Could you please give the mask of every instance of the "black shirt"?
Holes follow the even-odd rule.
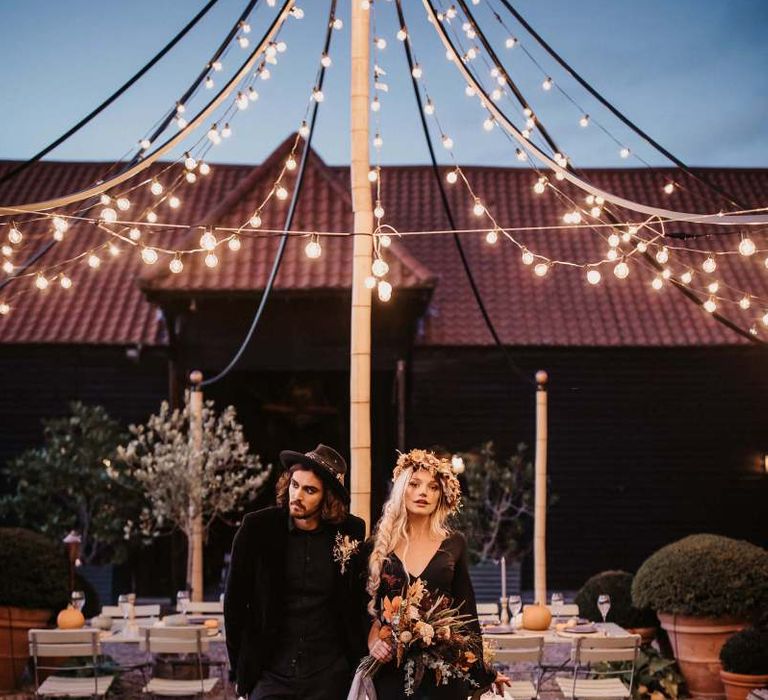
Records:
[[[335,564],[332,557],[333,540],[329,531],[322,524],[315,530],[307,531],[297,528],[289,516],[287,545],[285,551],[285,583],[282,602],[280,625],[271,660],[267,667],[272,671],[288,676],[306,676],[320,671],[334,663],[342,653],[341,634],[337,617],[333,613],[333,595],[335,580]]]

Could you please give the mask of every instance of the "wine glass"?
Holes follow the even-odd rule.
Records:
[[[509,606],[511,617],[511,625],[514,629],[515,625],[515,618],[517,614],[519,614],[522,609],[522,600],[521,596],[517,595],[509,596]]]
[[[120,594],[118,597],[118,605],[121,611],[123,618],[123,620],[127,622],[132,607],[131,594]]]
[[[562,593],[558,592],[553,592],[551,596],[551,604],[552,612],[555,617],[559,617],[564,603],[564,598]]]
[[[610,609],[611,605],[611,600],[609,594],[599,594],[597,601],[597,607],[601,614],[603,619],[603,623],[607,622],[606,621],[607,615]]]
[[[72,606],[79,611],[82,611],[85,603],[85,595],[84,591],[80,590],[75,590],[71,592],[70,601]]]
[[[190,599],[188,590],[181,590],[177,592],[176,600],[177,598],[177,611],[181,612],[182,614],[186,614],[188,609]]]

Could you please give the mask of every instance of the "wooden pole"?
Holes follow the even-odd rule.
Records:
[[[190,375],[190,379],[193,385],[190,397],[190,438],[192,449],[192,456],[189,467],[192,472],[189,507],[190,533],[188,548],[187,582],[191,587],[191,600],[197,602],[202,601],[204,584],[203,577],[203,543],[204,539],[203,524],[201,484],[203,461],[202,449],[203,413],[203,394],[200,384],[203,378],[202,373],[194,370]]]
[[[351,120],[351,166],[350,171],[354,226],[350,358],[350,446],[351,468],[351,510],[370,526],[371,460],[370,394],[371,292],[364,285],[365,278],[371,274],[373,221],[371,188],[368,175],[370,169],[369,150],[370,17],[370,10],[363,9],[361,1],[355,0],[351,3],[351,67],[350,90]]]
[[[543,605],[547,603],[546,556],[546,524],[547,502],[547,445],[548,441],[547,418],[547,388],[548,376],[545,371],[539,370],[535,376],[537,385],[536,400],[536,441],[535,464],[535,509],[534,532],[534,600]]]

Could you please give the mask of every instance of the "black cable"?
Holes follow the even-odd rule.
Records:
[[[757,338],[717,312],[711,314],[713,318],[732,331],[757,345],[768,345],[768,343]],[[698,306],[703,308],[703,303],[697,295],[677,280],[672,279],[673,287]],[[645,252],[643,256],[657,271],[661,272],[663,268],[649,253]],[[454,54],[458,54],[450,38],[441,26],[437,31],[441,32]],[[486,101],[490,102],[490,97],[475,77],[475,81],[482,96]],[[475,29],[479,36],[483,35],[470,13],[467,18],[473,22]],[[508,122],[509,119],[500,107],[495,107]],[[431,0],[426,1],[435,15],[437,14]],[[618,223],[609,211],[608,215],[614,223]],[[440,187],[442,192],[442,180],[439,180]],[[422,113],[422,121],[426,123],[424,118]]]
[[[735,206],[742,209],[749,209],[747,205],[703,176],[694,172],[682,161],[661,145],[632,121],[624,115],[595,89],[562,58],[536,31],[507,0],[499,0],[526,30],[559,65],[599,102],[628,127],[692,178],[712,191],[717,193]],[[491,10],[497,17],[498,14]]]
[[[88,123],[105,109],[125,92],[144,75],[176,45],[219,0],[210,0],[200,11],[171,41],[133,76],[97,107],[62,135],[26,161],[18,165],[10,171],[0,177],[0,184],[6,182],[19,174],[46,155]]]
[[[455,231],[457,228],[443,183],[425,116],[421,97],[416,79],[413,75],[414,63],[408,38],[403,43],[409,68],[409,71],[426,143],[429,151],[432,168],[440,193],[442,204],[450,226],[454,230],[453,238],[474,297],[485,323],[495,343],[502,353],[510,368],[518,378],[526,384],[531,385],[536,384],[516,363],[504,345],[492,321],[483,301],[464,249],[459,237]],[[401,30],[407,30],[402,9],[401,0],[396,0],[396,6]]]
[[[319,102],[314,101],[312,112],[309,123],[309,129],[297,174],[297,178],[289,209],[287,213],[279,245],[268,280],[249,329],[239,348],[225,368],[214,376],[201,382],[199,386],[208,386],[219,381],[229,374],[239,361],[253,337],[269,298],[284,255],[285,248],[289,237],[288,232],[291,227],[303,184],[305,171],[311,148],[311,143],[314,131],[319,106]],[[337,0],[331,0],[328,25],[324,46],[323,53],[327,55],[329,50],[333,29],[333,22]],[[326,67],[322,65],[317,86],[321,90],[325,79]]]

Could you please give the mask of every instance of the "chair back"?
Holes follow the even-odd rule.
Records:
[[[165,628],[161,627],[144,629],[144,636],[140,642],[140,649],[151,654],[165,653],[174,654],[201,654],[207,652],[210,644],[207,635],[207,628],[200,626]]]
[[[477,603],[476,607],[477,611],[477,619],[481,622],[491,622],[498,623],[500,619],[499,612],[499,606],[495,603]]]
[[[546,606],[553,616],[564,617],[578,617],[580,613],[578,605],[574,603],[567,604],[562,604],[558,606],[552,606],[550,603]]]
[[[636,635],[617,637],[583,637],[576,640],[574,660],[577,664],[586,664],[596,662],[635,661],[639,647],[640,637]]]
[[[30,654],[37,664],[37,657],[62,657],[95,656],[101,653],[98,630],[60,630],[30,629],[28,635]]]
[[[530,662],[540,664],[542,659],[544,646],[544,638],[540,636],[517,637],[512,635],[505,635],[483,634],[484,639],[489,640],[493,646],[496,660],[503,663]]]
[[[150,604],[148,605],[133,605],[133,615],[135,618],[154,617],[160,617],[160,604]],[[100,615],[113,618],[123,618],[123,613],[120,606],[103,606]]]
[[[193,602],[191,601],[186,604],[186,612],[189,614],[223,614],[223,603],[216,601]],[[179,606],[177,604],[177,610],[179,610]]]

